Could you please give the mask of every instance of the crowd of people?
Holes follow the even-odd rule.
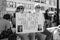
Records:
[[[45,12],[46,13],[42,13],[40,9],[40,5],[35,6],[35,12],[33,13],[38,13],[36,14],[40,13],[41,18],[38,18],[42,20],[40,21],[43,26],[44,23],[43,30],[45,31],[41,32],[32,33],[20,34],[21,35],[16,34],[16,30],[14,31],[13,32],[12,28],[16,28],[16,19],[15,21],[16,17],[16,13],[19,12],[22,14],[23,12],[24,14],[24,6],[20,5],[21,6],[18,6],[15,12],[14,14],[13,12],[13,16],[9,14],[2,15],[4,16],[0,18],[0,39],[7,38],[9,39],[7,40],[17,40],[17,37],[21,38],[21,40],[36,40],[37,39],[38,40],[53,40],[53,36],[51,32],[50,32],[45,28],[53,27],[54,26],[58,26],[56,24],[57,20],[56,22],[57,18],[56,20],[57,16],[56,14],[58,13],[55,12],[53,17],[50,15],[49,15],[48,11],[49,12],[48,8]],[[44,39],[44,37],[42,36],[46,35],[46,38]],[[53,20],[52,21],[52,19],[53,19]]]

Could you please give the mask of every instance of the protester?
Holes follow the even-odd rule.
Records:
[[[19,13],[23,14],[24,12],[24,6],[22,5],[18,5],[17,9],[16,10],[16,14]],[[22,40],[29,40],[27,32],[26,34],[18,34],[18,35],[21,39]]]
[[[9,29],[10,29],[11,25],[9,19],[10,21],[10,15],[9,14],[5,14],[3,17],[3,18],[0,19],[0,38],[4,38],[9,36],[6,36],[10,34],[6,31]]]
[[[36,5],[35,6],[35,13],[38,14],[39,14],[39,20],[40,20],[38,24],[40,24],[42,28],[44,25],[45,20],[44,15],[40,8],[40,5],[38,4]],[[37,31],[36,36],[38,39],[39,40],[44,40],[42,36],[44,36],[40,33],[42,32],[38,32]]]
[[[44,20],[45,22],[44,16],[42,12],[41,10],[40,12],[40,6],[41,5],[37,4],[34,6],[34,10],[33,14],[36,15],[34,14],[39,15],[40,18],[37,19],[41,21],[37,21],[40,23],[37,24],[40,24],[43,28]],[[35,39],[43,40],[42,34],[39,32],[35,33],[30,33],[30,40],[37,40]]]
[[[49,10],[48,12],[48,9],[47,9],[44,15],[45,17],[45,21],[43,29],[44,27],[44,32],[43,30],[42,34],[46,35],[46,39],[44,40],[53,40],[53,34],[46,29],[47,28],[51,27],[50,26],[50,22],[51,24],[50,20],[50,16],[48,14]]]

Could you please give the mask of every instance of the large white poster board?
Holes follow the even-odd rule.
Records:
[[[53,33],[53,40],[60,40],[60,25],[57,26],[49,28],[47,28],[48,31]]]
[[[42,32],[43,30],[43,25],[40,25],[42,24],[38,21],[40,21],[39,18],[40,17],[39,14],[27,13],[16,13],[16,33],[19,33],[17,34],[21,33],[25,33],[38,32]],[[40,23],[40,24],[39,25],[39,23]]]

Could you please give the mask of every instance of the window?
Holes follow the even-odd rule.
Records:
[[[46,0],[46,4],[49,4],[49,0]]]
[[[54,5],[55,0],[49,0],[49,4],[54,6],[55,4]]]
[[[7,2],[7,7],[9,7],[9,2]]]
[[[12,2],[10,1],[8,2],[7,3],[7,7],[14,8],[16,8],[16,2]]]
[[[54,1],[54,6],[57,6],[57,0]]]
[[[16,8],[16,2],[13,2],[13,8]]]
[[[13,8],[13,2],[10,2],[9,5],[9,7]]]

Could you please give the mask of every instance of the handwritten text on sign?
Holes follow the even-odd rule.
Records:
[[[20,13],[16,13],[16,25],[17,31],[18,31],[20,27],[21,31],[18,32],[22,33],[28,33],[33,32],[42,31],[42,27],[40,23],[39,25],[39,21],[38,17],[39,19],[39,14],[27,13],[22,13],[24,14]],[[40,31],[39,29],[40,27]]]

